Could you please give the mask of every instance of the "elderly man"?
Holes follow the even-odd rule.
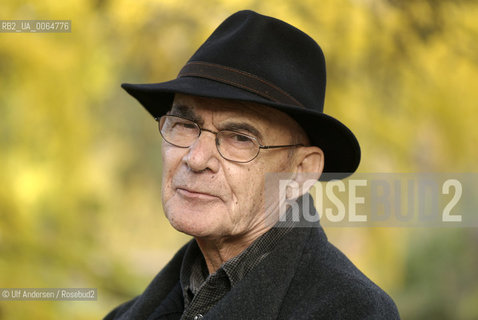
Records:
[[[354,136],[343,124],[322,112],[325,92],[325,64],[322,50],[309,36],[285,22],[250,11],[241,11],[226,19],[189,60],[175,80],[158,84],[122,85],[157,119],[163,140],[162,151],[163,164],[162,201],[166,216],[174,228],[194,237],[170,261],[142,294],[111,311],[104,319],[399,319],[398,312],[390,297],[366,277],[337,249],[330,244],[318,223],[306,223],[297,227],[286,214],[296,208],[310,216],[316,213],[305,185],[307,180],[320,178],[323,172],[335,172],[342,178],[356,171],[360,158],[360,148]],[[279,192],[278,179],[266,179],[266,173],[284,174],[291,183],[286,193]],[[281,209],[284,202],[292,199],[297,204],[287,211]]]

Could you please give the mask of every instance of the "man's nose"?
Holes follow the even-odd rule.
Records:
[[[216,135],[212,132],[208,130],[203,130],[200,135],[194,143],[190,146],[188,151],[184,158],[184,160],[190,169],[195,172],[200,172],[205,170],[209,170],[216,173],[219,168],[219,158],[221,157],[217,150],[216,143]]]

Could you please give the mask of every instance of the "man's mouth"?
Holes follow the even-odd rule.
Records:
[[[184,187],[178,187],[176,190],[180,195],[186,198],[202,200],[217,200],[219,197],[210,193],[205,192],[192,189],[182,188]]]

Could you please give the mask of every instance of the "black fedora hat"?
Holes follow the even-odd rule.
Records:
[[[338,120],[323,113],[326,82],[325,60],[322,50],[314,40],[298,29],[280,20],[247,10],[238,12],[226,19],[194,54],[180,71],[176,79],[161,83],[139,84],[122,84],[123,88],[134,97],[155,117],[160,117],[170,110],[175,92],[199,96],[255,102],[273,107],[287,114],[300,124],[308,135],[312,145],[318,146],[324,151],[325,159],[324,173],[335,174],[322,176],[321,180],[346,177],[356,170],[360,161],[360,148],[357,140],[351,131]]]

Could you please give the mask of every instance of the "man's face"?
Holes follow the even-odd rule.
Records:
[[[188,148],[180,148],[163,141],[162,147],[163,165],[162,198],[165,213],[172,226],[182,232],[196,237],[215,239],[235,237],[254,237],[271,226],[270,218],[273,214],[277,214],[275,205],[265,202],[264,190],[265,184],[265,173],[270,172],[286,172],[291,170],[292,163],[288,149],[261,150],[257,158],[247,163],[235,163],[222,158],[216,147],[214,134],[203,131],[198,139]],[[214,131],[235,128],[245,128],[238,130],[249,135],[255,136],[262,145],[283,145],[291,143],[291,131],[300,129],[294,121],[283,113],[272,108],[235,101],[176,94],[170,114],[195,120],[201,127]]]

